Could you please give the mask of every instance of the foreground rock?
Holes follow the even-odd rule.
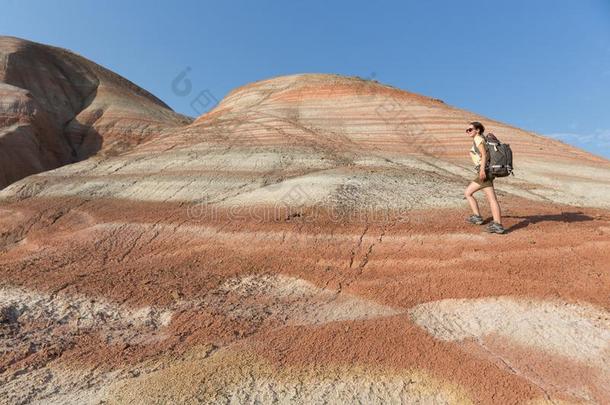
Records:
[[[610,380],[610,275],[606,267],[610,257],[609,162],[566,145],[452,107],[432,99],[357,78],[315,74],[287,76],[256,82],[233,91],[213,110],[187,125],[176,126],[171,119],[163,131],[115,156],[101,155],[22,179],[0,193],[0,397],[11,403],[255,402],[478,403],[605,403],[610,397],[606,381]],[[507,235],[489,235],[462,220],[467,213],[462,193],[471,176],[465,125],[477,118],[513,147],[517,160],[517,176],[496,181],[504,210]]]

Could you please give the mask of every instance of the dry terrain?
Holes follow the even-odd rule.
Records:
[[[610,162],[560,142],[425,97],[373,81],[330,74],[299,74],[258,81],[233,90],[211,111],[193,120],[175,113],[143,89],[74,53],[14,38],[0,37],[0,171],[0,291],[0,404],[195,403],[402,403],[610,404]],[[494,235],[464,221],[469,212],[462,192],[473,176],[464,127],[475,118],[514,149],[516,175],[495,180],[507,234]],[[486,222],[491,220],[487,203],[478,196]]]

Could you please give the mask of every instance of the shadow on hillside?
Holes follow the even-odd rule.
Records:
[[[90,122],[81,123],[78,118],[79,114],[92,104],[97,94],[97,82],[89,84],[91,88],[83,87],[82,92],[89,92],[83,95],[82,106],[72,112],[73,116],[66,122],[61,121],[53,115],[47,112],[33,115],[14,129],[0,124],[0,132],[4,132],[0,138],[0,190],[17,181],[31,175],[40,173],[85,160],[99,152],[105,140],[92,124],[104,114],[100,111],[92,112],[93,116],[87,118]],[[57,104],[69,104],[68,95],[58,99]],[[21,119],[19,115],[12,117]],[[31,91],[29,86],[26,90]]]
[[[536,215],[526,216],[503,216],[503,218],[512,218],[523,219],[523,220],[505,229],[507,233],[526,227],[531,224],[548,221],[571,223],[575,222],[592,221],[594,218],[581,212],[563,212],[560,214]]]

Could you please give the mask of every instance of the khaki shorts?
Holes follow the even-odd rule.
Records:
[[[492,176],[488,173],[486,173],[486,177],[485,181],[481,181],[479,178],[478,169],[475,176],[476,177],[472,180],[479,185],[480,185],[480,189],[488,187],[493,187],[493,176]]]

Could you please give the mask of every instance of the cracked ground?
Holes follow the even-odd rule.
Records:
[[[576,215],[560,204],[533,204],[514,197],[506,214],[506,227],[520,230],[502,236],[505,249],[497,250],[497,235],[482,233],[480,228],[463,222],[463,210],[439,209],[434,216],[415,210],[382,217],[364,213],[342,220],[323,209],[305,208],[295,211],[260,208],[259,215],[235,217],[235,213],[214,210],[209,217],[190,218],[183,206],[159,203],[134,206],[114,201],[45,200],[35,226],[26,214],[33,206],[22,201],[3,206],[19,219],[13,225],[19,237],[5,238],[0,260],[2,320],[0,361],[3,396],[9,403],[122,402],[163,402],[344,401],[383,402],[395,400],[437,403],[539,401],[603,402],[607,397],[609,324],[607,311],[610,281],[606,269],[610,219],[606,210],[586,209]],[[546,221],[535,216],[541,210],[551,213]]]

